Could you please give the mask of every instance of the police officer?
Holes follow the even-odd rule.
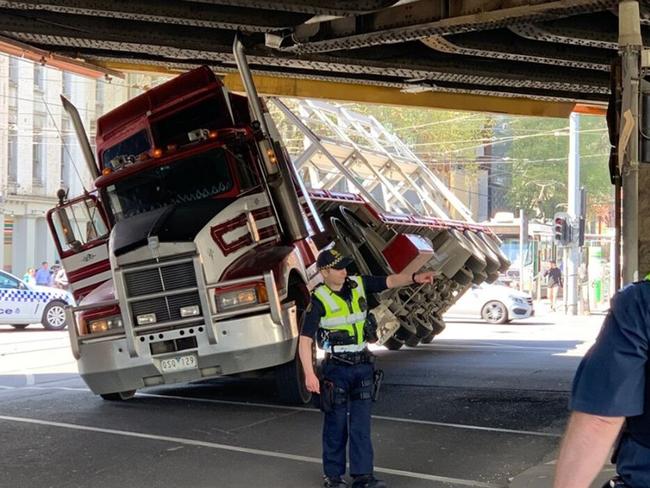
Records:
[[[367,348],[367,342],[373,332],[366,324],[368,313],[367,295],[388,289],[418,283],[431,283],[435,275],[433,271],[410,274],[395,274],[388,276],[347,276],[346,267],[353,261],[334,250],[325,250],[318,255],[317,265],[324,282],[314,289],[300,337],[299,352],[304,371],[307,390],[321,396],[321,408],[324,412],[323,445],[324,488],[344,488],[348,484],[343,480],[346,470],[346,445],[349,439],[350,473],[353,479],[352,488],[383,488],[387,485],[373,476],[373,452],[370,434],[371,412],[374,377],[373,357]],[[316,336],[320,347],[325,350],[326,356],[322,368],[322,384],[313,370],[312,345]]]
[[[650,282],[645,281],[628,285],[616,294],[599,335],[594,345],[582,360],[574,379],[571,403],[572,414],[568,424],[556,467],[555,488],[587,488],[598,474],[622,429],[615,456],[618,477],[604,486],[636,488],[650,487],[650,364],[648,360],[650,332]]]

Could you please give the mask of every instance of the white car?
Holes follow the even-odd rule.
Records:
[[[534,315],[533,301],[530,295],[502,285],[485,283],[480,285],[474,285],[445,313],[445,317],[480,318],[489,323],[502,324],[517,319],[524,319]]]
[[[15,329],[23,329],[31,324],[41,323],[46,330],[61,330],[66,327],[65,306],[75,304],[74,299],[70,293],[63,289],[29,284],[6,272],[0,270],[0,322],[12,325]]]

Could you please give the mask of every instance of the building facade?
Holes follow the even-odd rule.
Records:
[[[125,80],[92,79],[65,72],[12,56],[0,55],[0,227],[4,232],[4,243],[0,251],[0,267],[21,277],[29,267],[38,267],[42,261],[54,262],[59,258],[46,222],[46,212],[57,204],[57,190],[64,188],[72,198],[94,188],[71,122],[61,105],[60,94],[64,94],[78,109],[93,146],[97,117],[139,93],[158,80],[146,75],[128,75]]]

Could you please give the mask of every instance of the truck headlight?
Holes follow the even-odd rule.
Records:
[[[89,321],[87,326],[90,333],[100,333],[122,328],[123,323],[120,315],[114,316],[97,319]]]
[[[265,286],[261,284],[258,284],[252,287],[243,288],[231,291],[223,292],[215,291],[215,298],[218,311],[222,312],[260,303],[268,302],[268,297]]]

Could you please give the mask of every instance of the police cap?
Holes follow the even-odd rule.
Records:
[[[319,270],[328,269],[344,269],[354,261],[349,257],[344,256],[334,249],[330,250],[325,250],[320,253],[317,259],[317,266]]]

